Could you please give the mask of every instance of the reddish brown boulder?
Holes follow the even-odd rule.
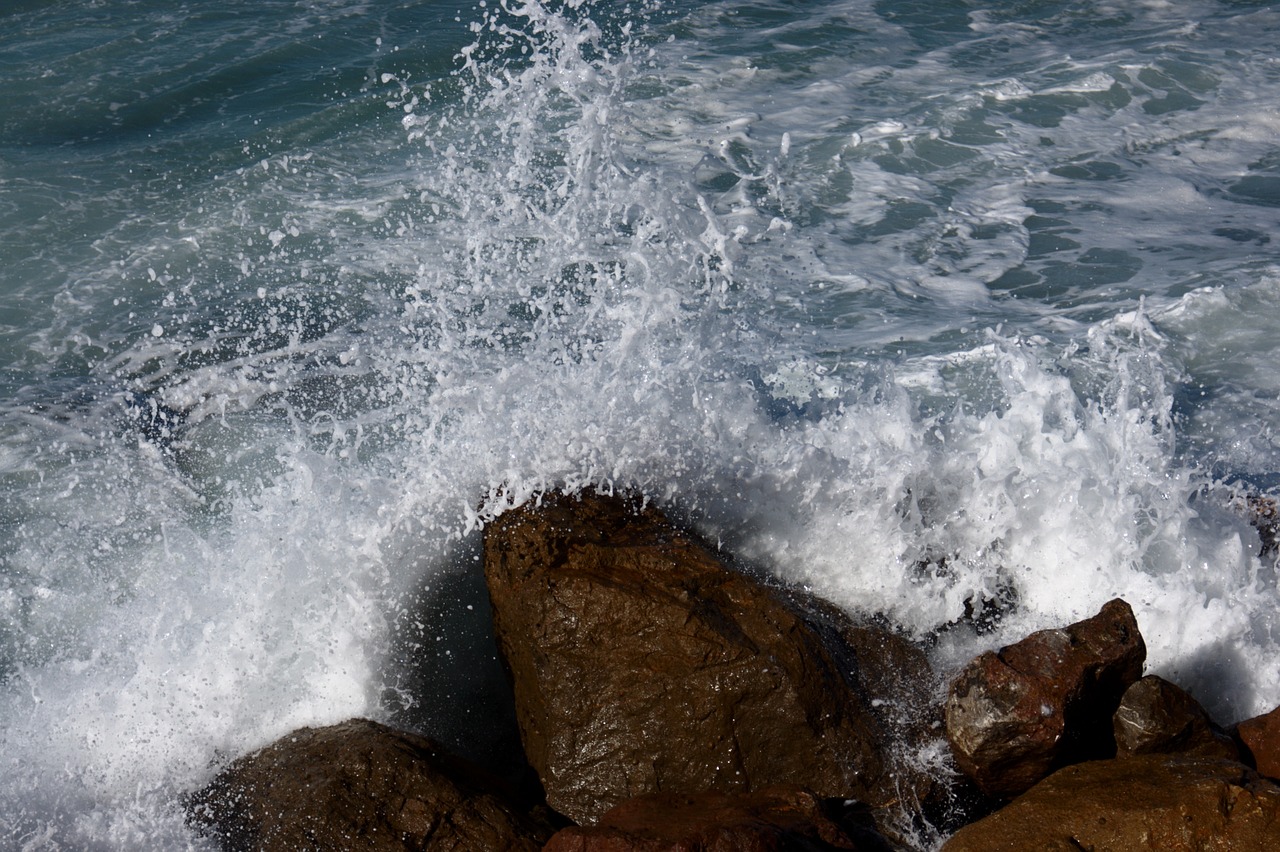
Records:
[[[959,766],[986,795],[1008,799],[1022,793],[1058,766],[1115,753],[1110,722],[1125,689],[1140,677],[1146,649],[1129,605],[1120,599],[1107,603],[1096,616],[1061,629],[1040,631],[998,652],[987,652],[970,663],[952,683],[945,709],[947,736]]]
[[[301,728],[259,751],[235,761],[187,802],[190,823],[218,840],[224,849],[263,852],[303,850],[475,850],[480,849],[539,850],[552,831],[508,804],[486,776],[425,738],[394,730],[367,720],[358,719],[323,728]]]
[[[804,786],[825,797],[855,798],[872,805],[887,805],[898,797],[882,748],[887,737],[817,633],[781,595],[724,566],[707,547],[671,525],[657,510],[627,499],[590,494],[579,497],[557,496],[503,515],[485,530],[485,565],[499,647],[512,676],[522,737],[529,761],[540,774],[550,805],[576,822],[590,824],[619,802],[648,792],[743,792],[781,783]]]
[[[772,852],[784,850],[877,850],[888,850],[888,844],[872,835],[862,834],[860,843],[855,840],[856,832],[849,832],[826,813],[820,801],[809,792],[796,788],[772,788],[749,794],[706,793],[697,795],[651,794],[627,800],[605,813],[595,827],[573,827],[560,830],[545,847],[546,852]]]
[[[1280,779],[1280,706],[1268,713],[1239,723],[1235,729],[1237,739],[1246,750],[1250,760],[1261,774],[1274,779]]]
[[[1176,849],[1203,852],[1260,852],[1280,848],[1280,788],[1237,762],[1182,756],[1149,755],[1083,763],[1061,769],[1001,810],[960,830],[942,848],[942,852],[1032,852],[1092,850],[1096,852],[1169,852]]]
[[[1113,730],[1118,757],[1124,757],[1141,754],[1162,754],[1183,753],[1234,760],[1239,760],[1238,750],[1229,737],[1215,726],[1199,703],[1181,688],[1157,676],[1152,675],[1141,678],[1126,690],[1113,717]]]

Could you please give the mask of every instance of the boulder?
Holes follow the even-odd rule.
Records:
[[[941,685],[922,649],[884,625],[856,622],[847,612],[820,598],[793,589],[786,592],[785,599],[799,611],[807,624],[817,631],[861,701],[876,720],[886,758],[886,776],[896,792],[898,814],[881,816],[880,829],[897,838],[907,825],[900,817],[922,817],[931,824],[947,823],[959,789],[953,778],[941,783],[942,779],[928,770],[929,759],[921,760],[921,755],[936,753],[941,739],[942,710]]]
[[[590,824],[621,801],[647,793],[744,792],[782,783],[803,786],[824,797],[854,798],[877,807],[898,801],[895,779],[886,764],[887,733],[856,690],[856,681],[784,595],[725,566],[707,546],[671,525],[658,510],[627,497],[555,495],[500,516],[485,530],[484,561],[500,651],[511,674],[525,753],[541,777],[550,806],[579,823]]]
[[[1118,757],[1142,754],[1183,753],[1234,760],[1239,760],[1239,752],[1229,736],[1215,726],[1200,704],[1181,688],[1157,676],[1149,675],[1132,684],[1125,692],[1113,717],[1113,731]]]
[[[1280,788],[1238,762],[1185,756],[1146,755],[1130,758],[1087,762],[1063,768],[999,811],[960,830],[943,845],[942,852],[1036,852],[1090,850],[1094,852],[1168,852],[1172,850],[1256,852],[1280,848]]]
[[[773,852],[777,850],[872,850],[886,852],[891,847],[868,829],[850,829],[831,817],[814,795],[802,789],[776,787],[745,794],[706,793],[691,795],[656,793],[629,799],[605,813],[594,827],[572,827],[560,830],[545,847],[546,852]]]
[[[216,838],[224,849],[269,852],[291,850],[539,850],[551,833],[550,828],[508,804],[489,777],[427,739],[356,718],[327,728],[301,728],[259,751],[236,760],[187,802],[188,820],[201,831]]]
[[[1022,793],[1059,766],[1114,754],[1111,719],[1126,688],[1141,676],[1146,649],[1129,604],[1117,599],[1106,603],[1096,616],[1064,628],[1040,631],[997,652],[986,652],[969,664],[952,682],[945,708],[946,732],[958,765],[986,795],[1008,799]]]
[[[921,648],[884,626],[856,622],[848,613],[827,601],[797,590],[786,590],[785,599],[819,635],[854,688],[895,744],[908,748],[919,748],[928,740],[937,740],[937,725],[942,719],[937,679],[925,653]],[[895,765],[891,770],[900,773],[905,769]]]
[[[1280,706],[1268,713],[1239,723],[1235,729],[1236,739],[1247,752],[1247,756],[1259,773],[1273,779],[1280,779]]]

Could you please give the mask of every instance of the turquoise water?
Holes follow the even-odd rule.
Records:
[[[9,2],[0,18],[0,844],[29,849],[199,848],[176,803],[231,757],[299,726],[367,714],[451,736],[477,708],[407,681],[399,662],[412,649],[448,664],[483,616],[456,592],[486,519],[551,487],[640,487],[721,545],[857,612],[881,612],[926,643],[943,670],[984,648],[1089,614],[1116,594],[1132,602],[1150,649],[1148,669],[1179,681],[1228,723],[1280,704],[1275,555],[1262,553],[1243,500],[1280,487],[1276,362],[1280,340],[1278,12],[1266,3],[689,3],[100,2]],[[984,600],[1003,612],[990,630],[954,624]]]

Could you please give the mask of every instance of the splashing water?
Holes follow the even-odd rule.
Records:
[[[1262,267],[1245,287],[1201,286],[1079,305],[1048,281],[1039,306],[997,302],[994,282],[1035,266],[1045,243],[1045,198],[1060,183],[1028,178],[1052,146],[1006,134],[988,143],[962,109],[981,109],[994,126],[1011,103],[1055,104],[1081,125],[1117,107],[1118,69],[1040,64],[1022,76],[1077,76],[1049,87],[970,77],[945,116],[953,136],[913,134],[920,112],[873,120],[827,101],[874,89],[876,61],[831,75],[831,55],[813,51],[811,25],[857,39],[873,25],[897,41],[912,27],[857,3],[815,4],[814,24],[765,3],[756,28],[804,59],[786,68],[753,67],[714,49],[728,6],[634,3],[628,8],[534,1],[481,4],[452,72],[427,79],[390,65],[276,152],[248,160],[165,202],[180,226],[133,221],[116,233],[128,257],[75,292],[91,307],[120,302],[111,318],[89,321],[72,299],[41,347],[81,367],[70,387],[12,408],[0,435],[5,498],[0,675],[0,837],[26,848],[199,847],[182,822],[180,799],[233,757],[301,725],[400,714],[431,702],[398,679],[404,623],[450,655],[448,628],[414,614],[423,593],[474,567],[477,533],[491,518],[552,488],[639,489],[728,551],[861,613],[881,613],[928,645],[943,670],[1028,631],[1085,617],[1116,595],[1133,604],[1149,648],[1149,669],[1185,685],[1226,723],[1280,702],[1275,567],[1239,506],[1246,489],[1272,486],[1274,443],[1253,425],[1275,413],[1265,382],[1280,275]],[[959,169],[945,223],[924,213]],[[887,243],[898,256],[896,270],[858,264]],[[1111,272],[1129,261],[1103,254],[1081,262]],[[761,90],[783,98],[809,93],[766,115]],[[952,45],[924,55],[968,69]],[[1208,348],[1199,339],[1214,328],[1240,330]],[[1192,389],[1209,387],[1219,403],[1206,406]],[[977,23],[1010,36],[985,12]],[[1104,135],[1086,125],[1082,147]]]

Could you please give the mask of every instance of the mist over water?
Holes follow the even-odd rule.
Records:
[[[497,3],[222,3],[218,9],[111,0],[99,4],[29,3],[0,14],[4,109],[0,122],[0,846],[36,849],[203,848],[183,824],[180,800],[233,758],[296,728],[362,715],[412,724],[429,736],[483,736],[487,710],[405,675],[409,654],[469,666],[483,607],[466,588],[485,521],[552,488],[639,489],[728,552],[862,614],[882,614],[926,645],[944,672],[983,649],[1086,616],[1115,595],[1132,603],[1149,649],[1148,670],[1178,681],[1226,724],[1280,704],[1275,554],[1263,554],[1244,499],[1277,489],[1276,360],[1280,342],[1275,45],[1280,12],[1246,4],[1037,4],[1014,11],[973,3]]]

